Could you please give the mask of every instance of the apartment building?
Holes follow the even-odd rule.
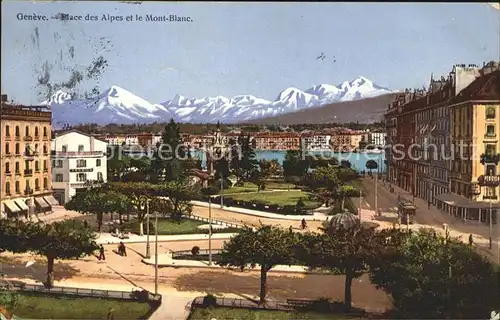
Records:
[[[497,165],[495,158],[487,155],[498,155],[497,131],[500,125],[498,114],[500,96],[498,63],[491,63],[480,68],[474,65],[455,65],[447,78],[442,77],[439,81],[432,79],[428,91],[406,91],[396,97],[385,115],[388,141],[399,145],[400,155],[397,161],[393,159],[394,149],[387,151],[388,179],[416,196],[423,198],[441,209],[462,219],[489,221],[488,206],[500,207],[498,196],[499,188],[479,187],[479,177],[483,175],[496,175]],[[483,165],[480,155],[485,159]]]
[[[368,134],[368,144],[378,148],[384,148],[386,144],[386,136],[387,136],[386,132],[371,132],[369,133]]]
[[[350,130],[346,130],[344,131],[338,131],[331,135],[330,142],[331,140],[331,149],[336,152],[352,152],[356,151],[359,147],[360,143],[363,139],[363,132],[359,132]]]
[[[404,104],[405,100],[405,94],[399,94],[394,98],[393,102],[388,105],[388,110],[384,117],[386,132],[386,140],[387,142],[385,150],[385,162],[387,170],[386,171],[386,179],[391,183],[395,183],[398,179],[398,171],[396,167],[397,162],[394,156],[394,146],[399,143],[398,139],[397,124],[398,115],[400,107]]]
[[[92,136],[75,130],[71,130],[66,132],[58,134],[52,141],[52,182],[54,197],[61,203],[66,203],[80,190],[84,190],[88,181],[107,181],[107,142]]]
[[[304,151],[316,151],[331,150],[331,137],[330,135],[314,133],[305,133],[307,134],[303,134],[301,138]]]
[[[497,65],[497,70],[489,73],[484,73],[463,90],[450,103],[452,152],[454,157],[450,164],[450,192],[476,202],[472,205],[467,201],[462,201],[456,206],[450,208],[457,215],[485,222],[489,222],[489,201],[496,208],[500,207],[499,196],[499,188],[479,187],[478,178],[483,175],[488,176],[498,176],[498,164],[494,158],[499,154],[500,146],[499,142],[500,116],[500,89],[498,85],[500,81],[500,72]],[[481,163],[481,156],[485,156],[485,164]],[[496,221],[496,214],[492,218]]]
[[[52,211],[52,205],[59,205],[52,196],[50,156],[51,118],[51,111],[41,106],[24,106],[7,103],[7,96],[3,94],[0,113],[1,131],[0,139],[1,143],[0,158],[1,163],[0,170],[1,183],[0,192],[0,217],[25,217],[29,215]]]
[[[253,143],[256,150],[299,150],[301,147],[301,137],[299,133],[289,132],[259,132],[252,135],[253,139],[256,142]]]

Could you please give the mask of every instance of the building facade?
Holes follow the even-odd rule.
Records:
[[[331,150],[331,136],[326,134],[320,134],[315,133],[311,134],[306,134],[301,137],[302,141],[302,145],[305,150],[303,151],[316,151]]]
[[[398,159],[394,159],[394,148],[386,148],[388,180],[441,209],[462,219],[488,222],[490,218],[489,207],[500,208],[499,188],[483,187],[479,185],[482,176],[497,176],[500,145],[498,139],[500,103],[500,73],[498,63],[491,63],[480,68],[474,65],[455,65],[448,77],[437,80],[432,79],[428,90],[400,93],[390,105],[385,117],[388,142],[399,146]],[[496,212],[491,217],[496,222]]]
[[[358,149],[360,144],[363,139],[363,133],[349,130],[343,131],[338,131],[332,134],[331,139],[331,149],[336,152],[353,152]]]
[[[59,133],[52,141],[52,182],[54,197],[61,203],[66,203],[79,191],[86,187],[87,181],[107,181],[107,143],[90,135],[75,130],[71,130],[63,133]]]
[[[51,132],[51,112],[43,107],[37,106],[27,106],[15,105],[2,101],[0,113],[1,131],[0,169],[1,181],[0,194],[1,198],[0,215],[10,217],[20,217],[43,212],[50,212],[53,205],[59,205],[52,196],[50,154],[51,148],[50,144]]]

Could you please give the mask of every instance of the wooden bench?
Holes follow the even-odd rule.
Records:
[[[288,305],[292,306],[293,307],[305,307],[311,305],[314,301],[306,299],[287,299],[286,301]]]

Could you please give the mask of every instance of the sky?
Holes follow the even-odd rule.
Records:
[[[85,93],[96,86],[101,93],[113,85],[124,88],[153,103],[158,103],[172,99],[177,93],[189,98],[221,95],[229,98],[243,93],[274,101],[284,88],[294,87],[304,90],[319,84],[339,84],[362,75],[380,86],[396,90],[427,86],[432,72],[435,77],[448,74],[454,64],[478,64],[500,58],[500,21],[498,8],[482,3],[271,3],[257,3],[145,2],[141,4],[97,1],[80,1],[54,2],[2,1],[1,90],[16,102],[26,104],[42,103],[48,87],[37,84],[44,64],[50,67],[50,83],[67,82],[72,70],[84,70],[101,54],[108,63],[99,78],[83,79],[74,90]],[[173,15],[190,17],[191,22],[164,22],[144,21],[149,14],[156,16]],[[83,21],[64,21],[52,18],[62,13],[82,17]],[[19,15],[46,15],[47,21],[19,20]],[[124,16],[124,21],[103,20],[102,15]],[[85,21],[86,15],[97,16],[98,21]],[[323,60],[315,59],[322,53],[327,57]],[[133,21],[125,21],[127,15],[132,15]],[[143,16],[143,21],[136,20],[136,16]]]

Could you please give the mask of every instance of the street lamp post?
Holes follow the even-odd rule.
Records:
[[[147,213],[146,211],[147,227],[147,234],[146,253],[146,258],[149,259],[150,259],[150,224],[149,217],[150,219],[149,210],[149,199],[147,199],[146,202],[146,207]]]
[[[140,206],[141,210],[147,209],[146,210],[146,222],[147,224],[146,229],[147,233],[146,252],[146,259],[150,259],[150,224],[149,217],[150,219],[149,210],[149,205],[150,199],[146,198],[142,198],[140,201]],[[142,231],[142,226],[141,229]]]
[[[211,206],[211,196],[209,196],[209,264],[211,267],[212,263],[212,225]]]
[[[379,214],[378,213],[378,193],[377,188],[378,190],[378,175],[377,173],[375,180],[375,215]]]
[[[158,214],[159,213],[155,212],[155,295],[159,294],[158,293]]]

